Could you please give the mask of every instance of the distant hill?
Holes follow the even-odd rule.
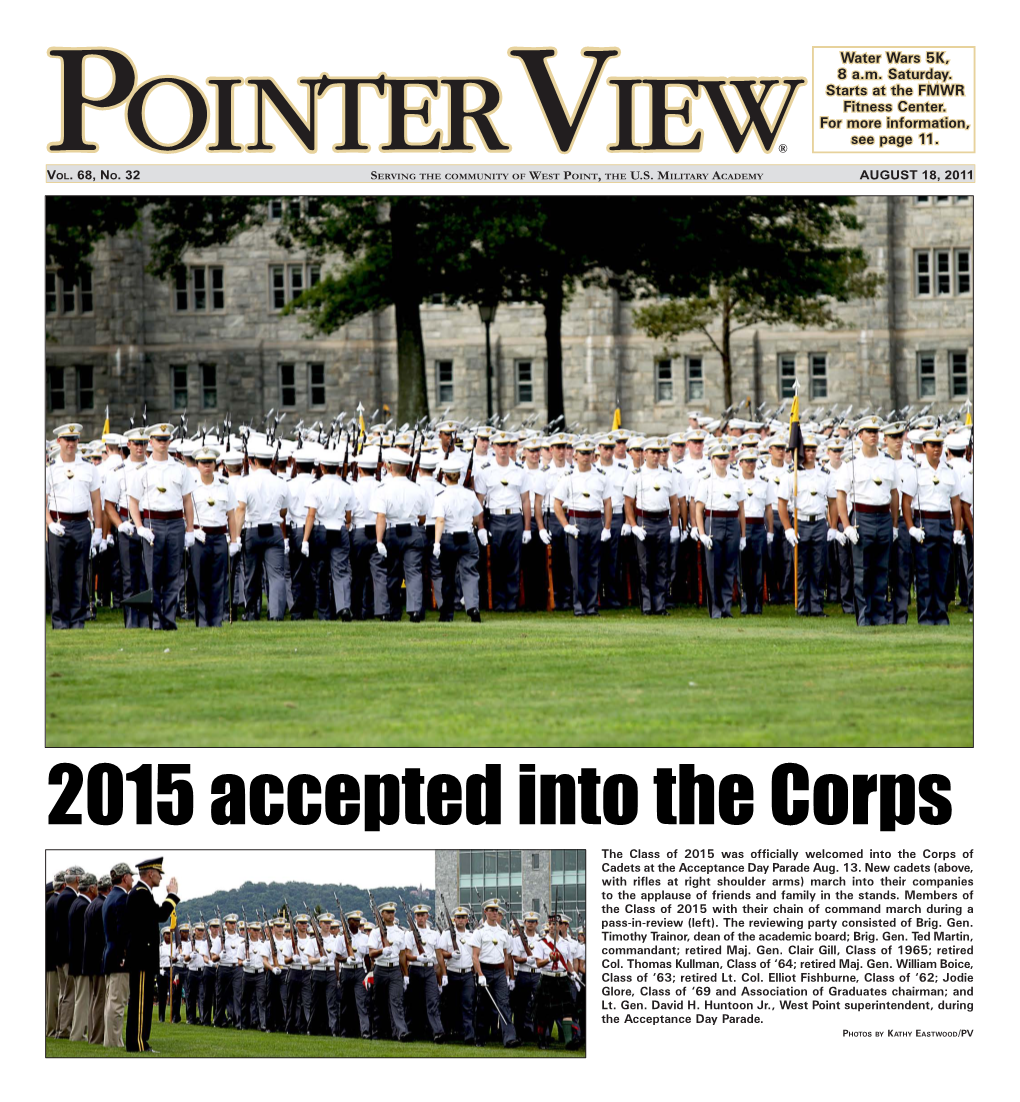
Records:
[[[295,881],[265,883],[247,881],[238,888],[198,897],[183,897],[177,908],[180,921],[198,921],[201,913],[207,920],[216,915],[217,905],[223,915],[234,911],[240,916],[243,908],[250,921],[261,915],[263,909],[271,917],[280,912],[285,897],[292,913],[297,914],[307,903],[310,908],[335,912],[334,891],[338,895],[345,912],[359,909],[369,916],[370,906],[367,890],[350,885],[316,884]],[[418,903],[427,903],[435,914],[434,890],[405,885],[373,888],[376,905],[392,900],[398,907],[397,920],[403,926],[406,922],[400,907],[400,896],[411,910]]]

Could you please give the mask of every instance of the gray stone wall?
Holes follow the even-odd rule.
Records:
[[[309,257],[275,244],[272,225],[242,233],[234,242],[185,257],[186,265],[223,266],[224,309],[176,310],[173,285],[146,274],[149,229],[102,243],[93,270],[93,311],[83,316],[46,315],[46,368],[64,371],[65,409],[47,409],[47,427],[72,416],[84,422],[87,435],[99,431],[107,402],[115,430],[147,400],[151,415],[176,419],[171,388],[171,367],[187,366],[189,423],[193,429],[232,414],[234,422],[281,406],[279,364],[296,364],[297,396],[286,427],[354,410],[360,399],[369,412],[387,402],[399,419],[393,310],[364,316],[332,335],[310,339],[303,323],[272,308],[270,270],[275,265],[301,265],[307,282]],[[840,306],[841,329],[809,330],[783,326],[741,331],[733,339],[734,400],[778,403],[780,354],[793,354],[805,404],[811,405],[808,364],[812,352],[827,355],[827,405],[896,406],[919,400],[919,355],[935,355],[935,402],[960,401],[951,397],[950,353],[966,352],[969,388],[973,382],[973,291],[947,294],[917,295],[915,277],[916,250],[943,250],[973,249],[973,207],[970,198],[860,197],[861,239],[873,269],[887,278],[875,301]],[[578,288],[563,316],[565,418],[592,430],[607,426],[618,399],[626,426],[661,433],[686,424],[686,409],[717,411],[724,405],[720,356],[704,336],[689,335],[672,347],[673,398],[657,401],[654,366],[664,350],[632,326],[632,307],[611,292]],[[532,416],[545,421],[545,321],[540,307],[523,304],[501,304],[491,332],[496,408],[516,423]],[[437,363],[453,362],[454,416],[474,421],[486,415],[485,332],[475,307],[424,304],[421,309],[431,410],[438,415],[446,405],[437,396]],[[690,355],[703,358],[704,398],[690,401],[685,390],[684,364]],[[75,368],[92,366],[95,390],[92,410],[79,408]],[[514,370],[521,360],[532,364],[532,401],[519,403]],[[311,406],[308,364],[325,365],[325,403]],[[200,364],[216,365],[216,397],[213,405],[203,407]]]

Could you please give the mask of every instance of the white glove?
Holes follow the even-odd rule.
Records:
[[[508,990],[512,992],[515,987],[515,979],[508,979]]]
[[[56,521],[49,523],[48,528],[51,534],[55,536],[61,537],[65,535],[65,530],[62,524]]]
[[[739,543],[739,551],[742,552],[746,549],[747,542],[746,537],[741,537]]]
[[[713,544],[713,538],[707,534],[700,536],[700,541],[706,550],[707,551],[711,551]]]
[[[441,545],[439,542],[435,542],[432,550],[432,554],[435,559],[440,559],[441,551]]]
[[[827,529],[827,542],[837,541],[838,533],[837,529],[831,527]]]
[[[194,531],[185,533],[185,539],[184,543],[185,549],[190,549],[195,544],[195,535]]]
[[[310,557],[310,544],[308,540],[303,540],[301,546],[301,552],[302,556],[307,558]]]
[[[102,537],[100,543],[99,549],[100,553],[105,552],[109,547],[112,541],[112,538]]]
[[[404,976],[403,979],[403,985],[406,991],[409,985],[409,976]]]
[[[953,545],[963,546],[965,543],[965,538],[963,530],[959,529],[960,530],[954,530],[953,535]]]
[[[152,530],[144,526],[137,528],[138,536],[150,543],[150,547],[154,544],[155,536]]]
[[[856,545],[859,540],[859,534],[856,528],[852,526],[845,529],[843,533],[846,539],[848,539],[852,545]]]
[[[478,539],[481,546],[484,547],[488,545],[488,534],[486,528],[478,528],[477,533]]]
[[[542,528],[539,532],[539,538],[545,546],[549,546],[551,543],[551,536],[549,532],[546,528]]]
[[[522,535],[522,544],[527,545],[530,543],[532,536],[531,530],[525,530]]]
[[[898,525],[894,525],[892,531],[892,537],[894,543],[898,540]]]
[[[578,528],[573,524],[569,524],[562,527],[565,534],[576,538],[578,536],[579,532]]]
[[[378,555],[382,558],[386,560],[388,554],[386,546],[383,542],[377,542],[376,546]]]
[[[98,549],[102,541],[102,532],[100,528],[93,528],[91,535],[91,547],[94,549]]]
[[[702,536],[701,538],[700,530],[694,525],[691,530],[691,536],[695,543],[701,542]]]
[[[680,531],[679,526],[671,526],[669,537],[671,543],[679,542],[680,538]]]
[[[571,978],[579,992],[581,989],[581,982],[579,978],[576,974],[571,974]]]
[[[123,520],[118,530],[118,532],[127,536],[132,536],[136,534],[136,529],[134,524],[128,520]]]
[[[909,536],[919,543],[923,543],[925,537],[925,533],[923,529],[916,527],[909,528]]]
[[[531,967],[535,967],[536,963],[536,958],[533,956],[528,956],[526,959],[526,964]]]
[[[630,536],[632,533],[632,527],[628,524],[624,523],[621,528],[621,536]]]
[[[204,545],[206,544],[207,534],[203,529],[195,529],[193,533],[194,541]]]
[[[443,975],[441,979],[440,986],[441,988],[445,988],[448,984],[448,975]]]
[[[476,976],[477,986],[484,988],[488,986],[486,977],[484,975]]]
[[[799,541],[798,535],[793,528],[786,528],[784,532],[785,540],[792,546],[796,546]]]
[[[611,529],[603,527],[600,534],[600,542],[604,543],[610,541],[612,536]]]
[[[689,534],[687,529],[681,529],[680,536],[680,543],[684,542],[688,537]]]
[[[631,530],[634,537],[640,542],[644,542],[646,537],[646,532],[643,526],[634,525]]]
[[[847,540],[845,533],[836,530],[835,538],[841,547],[845,547]]]
[[[238,553],[240,549],[240,542],[235,542],[228,545],[228,553],[230,558],[234,557]]]

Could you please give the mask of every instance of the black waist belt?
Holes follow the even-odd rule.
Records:
[[[142,515],[143,519],[162,520],[184,519],[184,514],[183,510],[167,511],[157,511],[143,510]]]
[[[83,521],[88,518],[88,512],[62,513],[51,510],[51,515],[55,516],[59,522],[66,521],[70,522]]]
[[[707,517],[718,517],[722,519],[735,518],[738,516],[738,512],[735,510],[706,509],[704,515]]]
[[[764,525],[764,517],[745,517],[745,525]]]
[[[952,515],[951,512],[940,512],[920,510],[920,514],[922,518],[932,520],[950,520]]]
[[[854,503],[852,507],[854,511],[864,514],[874,514],[889,513],[890,509],[889,505],[872,505],[860,503]]]
[[[568,516],[571,518],[594,519],[603,517],[603,512],[595,510],[593,511],[569,510]]]
[[[197,526],[200,530],[204,531],[207,535],[212,534],[212,535],[227,534],[228,530],[227,526]]]

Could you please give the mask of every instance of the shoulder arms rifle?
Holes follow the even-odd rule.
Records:
[[[418,440],[419,424],[415,423],[410,454],[415,458],[409,474],[409,481],[416,482],[420,464],[421,451],[419,447],[416,455],[416,448]]]
[[[248,928],[248,923],[243,903],[241,905],[242,918],[245,924],[245,936],[244,940],[245,952],[245,956],[246,962],[250,957],[250,938]]]
[[[216,916],[220,924],[220,953],[218,954],[221,962],[223,957],[226,944],[226,932],[225,925],[223,921],[220,907],[217,903],[216,910]]]
[[[442,892],[440,892],[440,897],[448,924],[451,937],[451,945],[454,953],[458,953],[458,947],[456,937],[456,929],[451,915]]]
[[[513,927],[514,935],[520,939],[524,952],[525,957],[533,955],[527,938],[511,907],[509,901],[505,901]]]
[[[349,470],[350,436],[348,432],[345,446],[345,450],[341,472],[341,480],[347,481]]]
[[[280,968],[276,945],[276,941],[273,930],[264,907],[263,906],[262,911],[266,932],[268,942],[269,941],[271,956],[274,968]]]
[[[472,473],[475,454],[475,449],[472,447],[467,467],[463,484],[465,488],[470,490],[473,489],[473,477]]]
[[[381,482],[381,477],[383,461],[383,453],[384,449],[383,444],[383,437],[381,434],[378,449],[378,454],[374,477],[377,482]]]
[[[369,890],[369,899],[376,925],[380,933],[380,943],[382,947],[387,947],[390,943],[386,935],[386,927],[382,920],[381,915],[375,903],[373,893]]]
[[[343,936],[347,953],[349,959],[354,959],[355,953],[351,937],[347,918],[339,899],[338,894],[334,891],[334,897]]]
[[[309,919],[312,931],[320,957],[326,956],[320,928],[314,912],[308,906],[306,901],[303,905],[305,910],[309,915]]]
[[[289,923],[291,928],[291,938],[292,948],[296,957],[299,952],[296,929],[296,925],[293,920],[289,907],[285,899],[283,905],[285,917]]]
[[[416,920],[413,919],[402,896],[398,896],[401,906],[404,911],[407,922],[415,941],[418,957],[420,958],[425,955],[425,949],[420,936]]]

